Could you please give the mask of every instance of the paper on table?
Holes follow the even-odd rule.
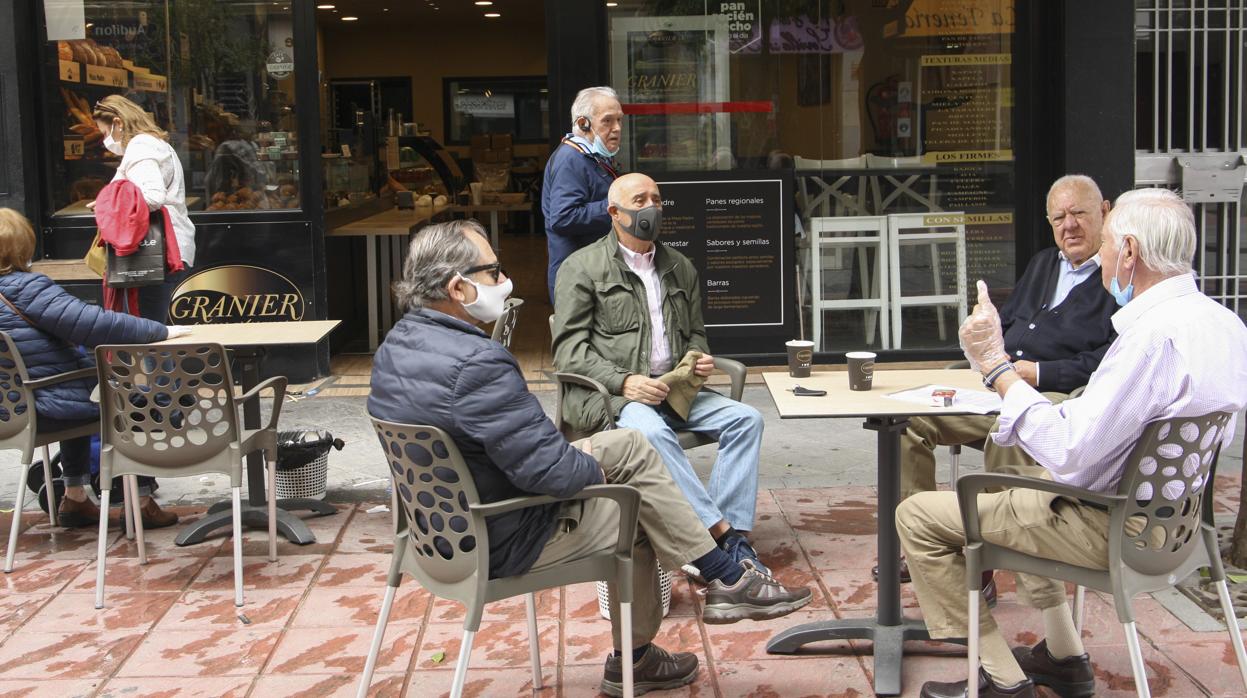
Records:
[[[932,406],[932,392],[939,390],[946,390],[955,391],[953,402],[953,409],[978,414],[987,414],[1000,411],[1002,400],[996,393],[982,390],[971,390],[939,385],[926,385],[885,395],[889,398],[923,405],[928,407]]]

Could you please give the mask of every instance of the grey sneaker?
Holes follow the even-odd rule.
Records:
[[[633,664],[633,687],[635,695],[641,695],[650,691],[677,688],[693,682],[697,676],[699,663],[696,655],[689,653],[671,653],[651,643],[640,660]],[[600,686],[601,692],[613,697],[623,697],[622,657],[616,656],[609,656],[606,662],[603,679]]]
[[[767,573],[763,572],[749,559],[740,562],[745,572],[735,585],[727,586],[717,579],[708,584],[702,621],[709,624],[727,624],[746,619],[753,620],[763,620],[784,616],[807,605],[812,600],[812,593],[808,588],[788,589]]]

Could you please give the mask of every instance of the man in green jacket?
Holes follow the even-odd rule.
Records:
[[[602,383],[613,395],[609,408],[619,427],[641,430],[662,456],[672,476],[715,541],[736,559],[749,559],[760,565],[756,554],[742,533],[752,530],[758,486],[757,473],[763,421],[756,409],[709,390],[697,392],[687,402],[660,377],[682,367],[697,384],[712,372],[714,364],[708,348],[702,315],[700,280],[688,258],[658,241],[663,204],[656,182],[636,172],[616,179],[607,194],[612,230],[606,237],[572,254],[559,271],[555,285],[554,362],[558,370],[583,375]],[[607,422],[601,402],[590,391],[572,385],[563,401],[563,419],[575,432],[587,433],[603,428]],[[707,486],[702,483],[677,440],[677,428],[717,435],[720,449]]]

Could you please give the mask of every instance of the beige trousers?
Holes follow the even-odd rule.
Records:
[[[921,492],[900,503],[896,515],[898,532],[927,627],[932,638],[965,638],[968,633],[967,584],[963,549],[965,537],[956,494],[951,492]],[[1094,569],[1108,569],[1108,513],[1049,493],[1017,488],[978,496],[982,539],[1028,554]],[[1054,607],[1067,599],[1064,583],[1042,577],[1018,574],[1018,585],[1029,605],[1041,609]],[[996,623],[980,598],[980,633],[996,632]]]
[[[991,415],[965,415],[961,416],[912,417],[906,430],[901,436],[901,500],[919,492],[936,490],[935,469],[935,451],[938,446],[963,445],[983,441],[985,469],[989,472],[1012,472],[1014,466],[1035,466],[1034,460],[1019,447],[1004,447],[996,445],[987,435],[997,430],[996,417]],[[1063,401],[1069,397],[1063,393],[1043,393],[1055,404]]]
[[[716,545],[671,477],[660,455],[639,432],[629,429],[616,429],[597,433],[578,445],[588,442],[593,456],[603,468],[610,483],[631,485],[639,490],[641,503],[638,529],[633,552],[633,648],[651,642],[659,629],[662,613],[656,558],[669,570],[675,570],[711,551]],[[619,508],[612,500],[591,499],[563,504],[555,532],[531,569],[537,570],[614,548],[619,534]],[[612,582],[610,611],[614,648],[621,648],[618,596]]]

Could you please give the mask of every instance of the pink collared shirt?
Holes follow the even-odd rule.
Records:
[[[1118,334],[1081,396],[1056,405],[1025,383],[1015,383],[1004,397],[994,441],[1001,446],[1020,446],[1050,473],[1055,481],[1101,492],[1115,492],[1122,476],[1128,456],[1149,422],[1177,417],[1194,417],[1224,410],[1236,415],[1247,405],[1247,328],[1233,312],[1202,294],[1189,273],[1164,280],[1140,294],[1113,315],[1112,322]],[[1234,432],[1235,416],[1225,430],[1224,443],[1229,444]]]
[[[620,244],[620,248],[626,264],[642,281],[645,287],[651,328],[650,369],[651,376],[659,376],[669,371],[673,367],[669,345],[667,341],[661,303],[663,298],[661,281],[654,263],[656,247],[645,253],[637,253]]]

